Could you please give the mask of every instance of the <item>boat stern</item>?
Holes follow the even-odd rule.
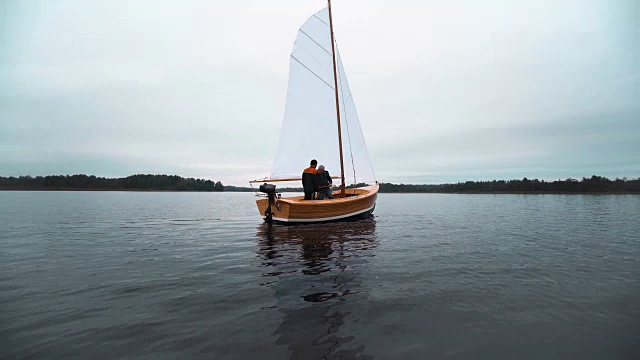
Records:
[[[279,209],[275,206],[272,205],[271,208],[273,213],[273,217],[282,218],[289,218],[290,205],[286,203],[281,201],[276,200],[278,205]],[[256,204],[259,212],[262,217],[266,217],[266,211],[268,207],[268,199],[267,197],[256,200]]]

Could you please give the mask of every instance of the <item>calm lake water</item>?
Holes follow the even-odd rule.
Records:
[[[0,358],[300,359],[349,358],[414,359],[640,359],[640,195],[506,195],[380,194],[374,217],[358,222],[266,228],[257,214],[252,193],[42,192],[0,192]]]

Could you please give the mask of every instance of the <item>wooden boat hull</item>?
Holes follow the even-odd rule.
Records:
[[[320,200],[304,200],[302,196],[278,199],[279,210],[272,205],[273,217],[273,222],[285,224],[316,223],[332,221],[342,221],[367,216],[373,212],[376,203],[378,190],[378,184],[356,189],[346,189],[347,196],[343,198],[339,198]],[[268,200],[264,198],[256,201],[259,212],[264,218],[268,204]],[[339,194],[339,190],[333,192],[335,196]]]

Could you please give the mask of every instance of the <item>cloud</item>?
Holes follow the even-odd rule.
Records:
[[[640,176],[640,110],[640,26],[636,1],[568,1],[506,2],[372,1],[356,0],[334,4],[337,39],[375,170],[380,181],[432,182],[501,177],[553,177],[603,175]],[[272,4],[252,1],[216,2],[91,2],[70,0],[27,3],[16,1],[3,2],[1,11],[0,60],[0,175],[79,173],[116,176],[147,172],[211,178],[241,185],[247,180],[267,175],[276,150],[287,90],[288,56],[299,25],[322,4],[289,0]]]
[[[637,172],[638,160],[636,154],[640,152],[640,128],[636,127],[637,119],[635,113],[605,113],[588,117],[557,119],[553,122],[471,129],[430,136],[416,135],[410,140],[389,150],[372,152],[372,157],[379,163],[392,164],[398,172],[379,173],[378,177],[402,180],[403,169],[411,169],[404,181],[419,182],[432,182],[455,181],[464,179],[487,180],[502,178],[542,177],[546,178],[569,177],[579,177],[595,173],[614,177]]]

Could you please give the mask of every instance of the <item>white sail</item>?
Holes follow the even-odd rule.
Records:
[[[317,159],[319,164],[323,164],[333,177],[340,177],[340,164],[331,43],[328,9],[325,8],[312,16],[305,22],[298,32],[291,55],[287,99],[279,143],[270,178],[275,179],[300,177],[303,169],[308,166],[311,159]],[[375,178],[345,72],[338,52],[337,60],[338,68],[338,85],[345,177],[346,184],[351,184],[363,182],[373,183]]]
[[[345,71],[340,56],[336,46],[338,68],[339,106],[341,113],[341,120],[342,142],[345,172],[345,181],[349,184],[364,183],[373,184],[376,180],[363,133],[360,124],[352,94],[349,87]]]

